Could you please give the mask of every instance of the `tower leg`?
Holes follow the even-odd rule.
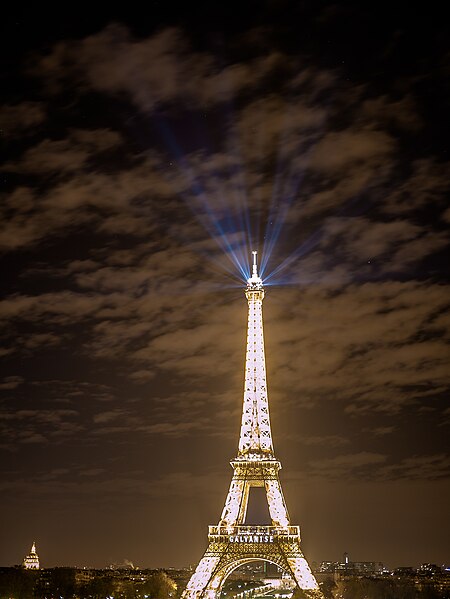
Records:
[[[296,583],[302,591],[307,599],[323,599],[323,595],[318,587],[317,582],[306,560],[300,552],[300,555],[286,557],[289,568]]]
[[[279,479],[265,480],[265,486],[270,516],[274,526],[287,527],[289,524],[289,518]]]
[[[220,556],[214,556],[208,555],[209,551],[207,550],[204,556],[200,561],[194,573],[191,577],[182,595],[182,599],[215,599],[216,593],[214,589],[206,590],[207,587],[211,580],[212,576],[220,561]]]
[[[228,525],[232,526],[245,520],[246,510],[248,502],[248,485],[245,484],[244,480],[233,477],[221,517],[221,524],[226,526]]]

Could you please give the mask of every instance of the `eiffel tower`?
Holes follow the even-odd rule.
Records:
[[[282,464],[274,456],[268,404],[263,332],[262,304],[264,296],[263,284],[257,269],[257,252],[253,252],[252,276],[248,279],[245,293],[248,303],[248,320],[245,383],[241,428],[237,458],[230,462],[234,472],[222,514],[218,525],[209,526],[208,547],[183,592],[182,599],[217,599],[228,575],[239,566],[253,561],[262,560],[274,563],[291,577],[305,599],[324,599],[321,591],[301,550],[299,526],[291,525],[278,474]],[[271,522],[271,526],[261,525],[245,525],[250,487],[265,487]]]

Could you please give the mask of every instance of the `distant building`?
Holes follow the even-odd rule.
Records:
[[[334,573],[354,575],[365,575],[378,574],[384,572],[385,568],[381,562],[354,562],[349,560],[348,553],[344,553],[344,558],[342,562],[337,562],[325,561],[321,563],[318,569],[318,573]]]
[[[398,567],[393,570],[393,576],[398,577],[403,577],[407,578],[416,576],[417,570],[411,567],[407,566],[408,567],[403,566],[399,567]]]
[[[39,558],[36,551],[36,546],[35,542],[33,542],[31,550],[29,554],[24,558],[23,563],[23,567],[27,569],[32,569],[36,570],[40,568],[40,565]]]
[[[427,563],[423,563],[416,572],[421,576],[429,577],[440,576],[442,573],[442,568],[435,564]]]

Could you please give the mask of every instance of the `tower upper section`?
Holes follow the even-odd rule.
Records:
[[[247,286],[245,292],[248,302],[248,321],[243,411],[239,444],[238,459],[254,460],[267,459],[274,459],[269,413],[266,374],[262,310],[262,302],[264,298],[264,292],[262,280],[258,274],[257,261],[257,252],[253,252],[252,276],[247,280]]]

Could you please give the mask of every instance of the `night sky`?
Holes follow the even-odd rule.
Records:
[[[309,561],[349,559],[383,561],[389,566],[448,562],[450,377],[448,289],[449,199],[449,31],[437,4],[333,2],[244,1],[227,3],[145,3],[145,8],[103,13],[64,5],[47,17],[42,4],[3,14],[1,37],[1,148],[0,259],[1,265],[0,338],[0,565],[18,564],[35,540],[43,565],[104,566],[129,560],[142,567],[195,565],[207,545],[207,526],[218,522],[232,473],[228,462],[236,455],[242,405],[247,307],[243,289],[251,250],[259,249],[266,286],[264,313],[269,395],[275,452],[283,465],[280,477],[293,524],[301,524],[304,551]]]

